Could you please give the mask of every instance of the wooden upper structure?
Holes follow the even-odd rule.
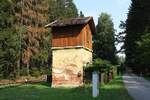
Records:
[[[96,31],[95,25],[93,19],[93,17],[87,17],[81,18],[82,17],[78,18],[74,18],[63,20],[57,20],[45,26],[46,27],[51,27],[52,31],[52,46],[53,48],[57,48],[64,47],[62,48],[75,47],[82,47],[86,48],[90,50],[92,50],[92,33],[93,35]]]

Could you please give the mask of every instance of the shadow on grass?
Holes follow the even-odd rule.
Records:
[[[117,77],[116,79],[111,82],[111,83],[100,87],[100,95],[96,98],[92,98],[92,86],[90,85],[91,84],[80,87],[74,88],[52,88],[51,89],[50,84],[44,82],[33,84],[27,84],[15,87],[11,87],[0,90],[0,100],[36,100],[132,100],[127,93],[126,89],[124,87],[122,82],[122,78],[121,77]]]

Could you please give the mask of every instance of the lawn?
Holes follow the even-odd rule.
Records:
[[[150,81],[150,76],[144,76],[145,79]]]
[[[101,86],[100,89],[100,96],[96,98],[92,98],[91,93],[92,90],[91,85],[86,85],[82,87],[74,88],[52,88],[48,85],[50,84],[42,83],[34,84],[22,85],[13,87],[1,88],[0,91],[0,100],[133,100],[128,94],[126,89],[125,89],[122,81],[122,77],[117,76],[113,81],[106,85]]]

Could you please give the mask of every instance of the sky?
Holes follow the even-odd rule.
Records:
[[[114,26],[117,31],[120,31],[119,27],[120,21],[125,21],[127,17],[127,14],[129,6],[131,1],[129,0],[74,0],[74,2],[76,5],[78,9],[78,10],[83,12],[85,16],[93,16],[94,18],[95,24],[97,24],[98,20],[97,22],[99,15],[103,12],[105,12],[111,15],[112,19],[114,23]]]
[[[114,27],[116,31],[116,33],[120,32],[121,30],[120,28],[119,30],[120,21],[124,21],[126,20],[129,6],[130,6],[131,0],[74,0],[74,2],[76,5],[78,9],[78,10],[83,12],[85,16],[93,16],[95,24],[97,24],[98,20],[98,18],[102,12],[105,12],[111,15],[111,17],[114,23]],[[117,46],[117,49],[119,49],[121,45],[121,44]]]

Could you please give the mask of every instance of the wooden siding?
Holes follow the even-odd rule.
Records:
[[[75,46],[83,46],[92,50],[92,32],[91,32],[89,24],[85,25],[77,25],[73,26],[61,27],[53,27],[52,32],[52,47],[60,47]]]
[[[89,24],[88,24],[83,28],[82,32],[84,37],[83,36],[84,40],[83,38],[84,43],[84,47],[88,48],[92,50],[92,32],[91,32]]]
[[[79,25],[81,26],[76,26],[72,27],[74,26],[62,27],[58,28],[57,26],[57,28],[53,28],[52,31],[52,39],[53,37],[52,42],[52,47],[60,47],[73,46],[77,46],[82,45],[82,35],[81,31],[83,26]]]

